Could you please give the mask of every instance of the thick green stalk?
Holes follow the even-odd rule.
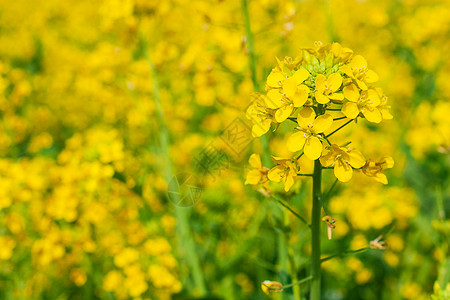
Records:
[[[253,34],[251,29],[251,25],[248,6],[248,0],[242,0],[242,11],[244,19],[245,28],[247,44],[249,63],[249,68],[251,73],[251,77],[255,92],[261,92],[259,84],[257,77],[256,64],[256,58],[254,53]],[[270,162],[270,156],[268,146],[268,141],[265,135],[261,137],[261,141],[263,148],[264,153],[262,158],[263,164],[267,166]]]
[[[185,258],[193,278],[195,292],[202,296],[206,294],[206,288],[204,279],[195,247],[195,243],[190,231],[189,230],[189,208],[175,206],[175,216],[177,220],[177,231],[179,239],[185,249],[183,255]],[[175,176],[172,161],[169,154],[169,134],[167,129],[163,112],[159,95],[159,88],[157,72],[148,54],[147,45],[143,39],[143,44],[147,60],[151,73],[153,85],[153,97],[155,102],[158,119],[160,127],[160,140],[162,152],[164,156],[164,161],[162,167],[165,179],[168,182]]]
[[[310,300],[320,300],[321,282],[321,278],[320,269],[321,259],[320,236],[321,214],[321,179],[322,167],[319,160],[316,160],[314,165],[313,184],[313,192],[312,215],[311,225],[312,239],[311,269],[311,274],[312,278],[311,283]]]

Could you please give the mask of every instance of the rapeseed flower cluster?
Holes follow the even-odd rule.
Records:
[[[289,136],[285,144],[289,151],[297,154],[297,158],[272,157],[278,165],[268,172],[268,179],[275,182],[283,181],[285,191],[289,191],[302,167],[297,159],[304,154],[310,160],[320,159],[322,166],[333,168],[335,176],[342,182],[347,182],[352,178],[353,170],[361,170],[366,175],[386,184],[387,180],[382,171],[393,167],[394,163],[392,157],[385,157],[378,161],[366,160],[361,152],[352,148],[331,143],[328,137],[334,133],[330,128],[346,125],[352,121],[361,118],[373,123],[378,123],[385,119],[392,119],[386,97],[381,89],[372,85],[379,80],[378,75],[368,67],[366,60],[360,55],[354,55],[352,50],[335,43],[322,46],[312,49],[303,49],[301,55],[295,59],[287,58],[283,61],[278,60],[278,64],[267,77],[266,86],[266,94],[260,94],[247,111],[247,116],[253,122],[252,135],[258,137],[268,132],[272,124],[274,132],[286,119],[297,123],[296,132]],[[256,184],[260,182],[247,179],[247,183]],[[254,176],[252,172],[248,176]]]

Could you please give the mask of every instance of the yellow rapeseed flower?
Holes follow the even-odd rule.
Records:
[[[289,151],[294,152],[304,149],[304,152],[307,157],[312,160],[318,159],[321,155],[323,146],[319,134],[322,133],[332,125],[333,119],[330,115],[327,114],[317,117],[313,109],[305,106],[299,113],[297,117],[297,122],[299,125],[299,131],[290,136],[287,141],[287,147]]]
[[[334,144],[327,148],[328,152],[320,158],[321,164],[326,167],[334,166],[334,173],[337,179],[342,182],[348,182],[352,178],[353,172],[353,168],[357,169],[363,167],[365,163],[365,158],[359,151],[348,148],[340,147]]]

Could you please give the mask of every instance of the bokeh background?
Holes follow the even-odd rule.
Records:
[[[261,291],[260,282],[273,279],[285,284],[307,276],[309,267],[310,235],[307,227],[270,199],[244,184],[250,153],[260,153],[270,168],[274,164],[268,155],[286,155],[283,129],[267,135],[269,154],[249,132],[245,112],[254,91],[263,91],[265,79],[278,58],[299,56],[300,49],[312,47],[315,41],[338,42],[364,56],[380,77],[379,84],[388,96],[394,118],[376,126],[362,121],[342,132],[368,157],[390,154],[397,165],[387,172],[389,184],[385,186],[357,173],[350,183],[336,185],[326,204],[337,221],[332,240],[327,240],[324,228],[322,243],[324,256],[363,247],[382,233],[388,248],[340,256],[323,263],[323,299],[429,299],[436,282],[443,290],[450,277],[449,243],[450,87],[450,2],[445,0],[289,1],[260,0],[242,1],[133,0],[59,1],[0,0],[0,299],[294,299],[291,288],[280,294],[268,296]],[[297,182],[287,195],[280,184],[270,187],[302,216],[309,220],[311,186],[307,179]],[[332,174],[325,174],[324,190],[333,183]],[[307,295],[307,286],[300,287],[302,296]]]

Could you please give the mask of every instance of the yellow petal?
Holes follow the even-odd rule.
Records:
[[[373,83],[379,80],[379,77],[377,73],[376,73],[372,70],[368,70],[365,74],[365,81],[369,83]]]
[[[362,153],[356,150],[350,150],[352,151],[347,151],[347,153],[349,156],[349,162],[352,167],[356,168],[360,168],[364,166],[366,162],[366,161]]]
[[[292,176],[287,176],[285,180],[285,182],[284,186],[285,192],[288,192],[294,183],[294,177]]]
[[[370,104],[368,105],[377,107],[376,106],[380,105],[380,99],[377,92],[375,90],[371,89],[370,88],[367,92],[368,99]]]
[[[267,80],[267,84],[268,86],[277,88],[280,87],[282,82],[286,79],[281,72],[277,71],[273,71],[268,75]]]
[[[342,110],[341,110],[344,115],[349,118],[354,119],[358,116],[359,112],[359,110],[357,104],[352,102],[347,102],[342,108]]]
[[[330,99],[318,91],[316,91],[315,94],[316,101],[321,104],[325,104],[329,102],[330,100]]]
[[[383,169],[393,168],[394,164],[394,161],[392,157],[388,156],[384,157],[383,158],[381,161],[383,163],[382,166]]]
[[[339,57],[342,52],[342,47],[338,42],[337,44],[336,42],[332,44],[331,50],[333,53],[335,57]]]
[[[318,74],[315,81],[315,87],[316,91],[320,92],[322,95],[325,89],[325,86],[326,78],[323,74]]]
[[[345,66],[342,66],[342,71],[348,76],[353,79],[355,79],[353,72],[351,69],[351,67],[347,65],[343,65]]]
[[[270,181],[276,182],[280,182],[282,177],[283,169],[283,167],[279,166],[277,166],[268,171],[268,177]]]
[[[300,107],[304,105],[307,102],[309,94],[309,89],[308,87],[304,85],[300,85],[299,87],[298,85],[297,91],[293,99],[293,103],[295,107]]]
[[[258,184],[261,178],[261,172],[258,170],[252,170],[247,173],[245,184],[249,184],[254,185]]]
[[[388,108],[384,107],[379,107],[379,109],[382,115],[382,118],[388,120],[393,119],[393,115],[390,112]]]
[[[249,159],[249,164],[252,168],[256,169],[260,169],[262,166],[261,159],[259,154],[254,153],[254,154],[251,155]]]
[[[267,133],[270,128],[271,121],[269,120],[263,120],[265,121],[255,123],[252,127],[252,133],[253,137],[259,137]]]
[[[310,75],[308,71],[304,69],[299,69],[294,73],[292,77],[297,81],[297,84],[300,84],[304,82]]]
[[[345,98],[349,100],[349,101],[356,102],[359,100],[360,96],[358,89],[355,84],[350,84],[352,85],[345,86],[343,90]]]
[[[342,100],[344,99],[344,95],[341,93],[334,93],[330,95],[328,95],[329,100],[330,99],[337,100]]]
[[[279,89],[272,89],[267,92],[267,97],[264,97],[264,100],[265,104],[268,108],[275,109],[276,109],[282,106],[282,101],[281,103],[282,96]]]
[[[333,121],[333,117],[327,113],[316,118],[313,123],[313,127],[312,129],[314,133],[321,133],[328,129],[332,125]]]
[[[334,91],[337,91],[340,87],[342,84],[342,76],[338,73],[334,73],[329,76],[327,81],[328,83],[328,88],[330,88]]]
[[[297,117],[297,121],[301,128],[307,129],[308,128],[308,124],[313,124],[314,120],[316,115],[313,109],[308,107],[303,107],[299,112]]]
[[[303,131],[302,133],[301,131],[293,134],[288,138],[287,142],[287,146],[288,150],[292,152],[296,152],[302,149],[305,143],[306,139],[304,136],[305,135]]]
[[[287,96],[289,99],[293,99],[297,90],[297,82],[294,77],[290,77],[283,82],[283,91]]]
[[[366,119],[370,122],[377,123],[381,122],[382,120],[382,116],[380,112],[377,108],[366,106],[361,110],[361,111]]]
[[[353,169],[348,165],[346,163],[339,160],[340,161],[337,161],[335,166],[334,169],[334,173],[337,179],[342,182],[348,182],[352,177],[353,173]]]
[[[377,181],[384,184],[388,184],[388,181],[386,175],[381,173],[377,173],[373,178]]]
[[[314,136],[310,136],[306,141],[304,148],[304,152],[307,157],[312,160],[316,160],[317,159],[321,156],[323,147],[322,144],[318,138]]]
[[[363,68],[367,68],[367,62],[364,57],[360,56],[362,55],[357,55],[355,56],[354,56],[350,64],[352,69],[358,68],[357,69]]]
[[[335,161],[334,157],[333,152],[332,153],[331,151],[326,154],[320,157],[320,161],[321,163],[324,167],[328,167],[332,165]]]
[[[276,111],[275,116],[275,120],[279,123],[280,123],[286,120],[291,114],[294,108],[293,106],[287,105],[282,107],[281,107]]]
[[[363,90],[367,90],[368,89],[366,84],[362,81],[357,79],[355,79],[356,82],[359,88]]]

